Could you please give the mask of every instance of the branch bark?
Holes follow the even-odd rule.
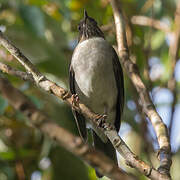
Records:
[[[157,112],[156,111],[155,107],[143,82],[140,77],[137,66],[130,60],[129,56],[129,52],[126,39],[124,20],[123,21],[121,6],[120,1],[116,0],[110,0],[113,10],[116,29],[116,35],[118,46],[118,50],[121,62],[124,68],[134,85],[140,97],[140,98],[144,112],[151,122],[155,130],[159,145],[160,149],[159,150],[160,165],[158,169],[161,174],[165,174],[168,176],[170,176],[169,172],[172,161],[171,160],[171,148],[169,140],[169,137],[166,125],[163,122],[161,118]]]
[[[166,176],[161,175],[157,170],[147,164],[139,159],[129,148],[117,133],[114,128],[108,124],[103,124],[102,126],[103,126],[104,129],[103,130],[107,137],[110,139],[115,148],[122,156],[126,160],[126,163],[129,166],[137,169],[137,170],[146,176],[156,180],[158,178],[158,179],[166,179]],[[35,109],[35,110],[31,110],[31,106],[29,107],[29,105],[25,105],[26,104],[24,99],[24,103],[21,103],[21,101],[15,105],[17,105],[17,107],[14,105],[15,103],[16,102],[22,99],[22,98],[19,97],[19,95],[17,95],[17,93],[13,93],[12,89],[11,89],[11,92],[12,94],[16,94],[11,97],[7,98],[9,101],[13,101],[14,103],[13,105],[16,109],[21,110],[26,116],[30,117],[32,113],[35,114],[33,119],[30,120],[33,121],[33,124],[35,124],[36,125],[37,122],[37,126],[39,127],[39,123],[41,123],[41,121],[44,121],[45,122],[46,119],[49,119],[47,117],[44,117],[41,112],[37,110],[37,109],[33,106],[33,109]],[[48,129],[48,126],[46,126],[47,127],[47,131],[49,130],[49,136],[51,136],[53,139],[58,139],[62,137],[63,132],[62,134],[60,133],[55,133],[55,128],[57,128],[55,124],[51,125],[51,123],[49,124],[49,127],[55,126],[55,128],[50,128]],[[22,107],[25,106],[29,110],[27,112],[24,112],[25,111],[24,108],[18,108],[20,106],[19,103],[24,104],[24,105],[21,105]],[[23,79],[23,77],[22,76],[18,76]],[[0,90],[1,90],[1,85],[0,85]],[[16,70],[10,67],[11,69]],[[1,78],[0,78],[0,82],[1,82]],[[15,99],[11,99],[11,98],[15,98]],[[36,114],[34,113],[34,111],[36,112]],[[66,133],[64,133],[66,137]],[[69,149],[72,152],[72,150],[71,149]],[[81,155],[75,154],[79,156]],[[55,134],[51,133],[54,132]],[[1,69],[1,66],[0,66],[0,69]],[[8,73],[8,71],[5,72]],[[21,109],[23,109],[22,111]],[[61,137],[59,137],[60,135]],[[69,141],[67,141],[68,143]],[[8,84],[8,83],[5,83]],[[29,102],[27,103],[28,104]],[[60,131],[60,130],[57,130]],[[101,161],[102,161],[102,158]],[[49,121],[50,122],[50,120]]]
[[[162,31],[166,33],[170,33],[171,31],[169,26],[163,22],[159,20],[154,19],[144,16],[133,16],[131,19],[132,24],[140,25],[145,26],[153,27],[154,28]]]
[[[171,110],[171,115],[169,127],[169,132],[171,136],[171,134],[172,128],[174,116],[175,106],[177,102],[177,83],[175,77],[175,68],[178,57],[178,53],[180,41],[180,1],[177,2],[177,7],[175,12],[174,25],[175,28],[173,32],[172,33],[172,40],[170,41],[169,56],[171,63],[171,67],[172,71],[170,76],[170,80],[168,82],[168,88],[172,91],[173,95],[173,100]]]
[[[3,78],[0,75],[0,90],[3,97],[7,99],[12,106],[17,110],[21,111],[24,115],[28,117],[32,124],[33,125],[49,136],[66,149],[76,155],[80,157],[85,161],[94,167],[96,167],[101,174],[108,175],[106,176],[115,180],[125,179],[126,180],[130,180],[137,179],[133,176],[129,175],[118,168],[111,159],[110,159],[102,153],[89,146],[88,145],[83,143],[82,139],[79,137],[75,136],[66,130],[62,128],[49,119],[49,117],[41,111],[37,109],[33,103],[20,91],[12,86],[7,79]]]
[[[140,96],[143,105],[143,109],[146,114],[152,122],[157,133],[158,139],[160,146],[160,157],[161,161],[160,172],[166,168],[169,170],[171,162],[170,155],[169,157],[170,149],[169,141],[166,130],[166,126],[162,122],[162,121],[156,112],[154,106],[151,101],[147,92],[146,88],[141,80],[136,67],[129,59],[129,54],[126,39],[124,27],[125,27],[122,23],[122,15],[118,12],[119,10],[116,1],[111,1],[114,11],[116,25],[117,35],[119,54],[122,59],[122,63],[127,71],[135,86]],[[46,91],[51,93],[65,101],[67,104],[90,119],[92,123],[98,124],[96,120],[98,116],[90,110],[83,104],[81,103],[77,106],[73,104],[73,98],[69,92],[60,87],[56,84],[48,79],[40,73],[30,61],[8,40],[4,37],[2,33],[0,33],[0,43],[24,66],[28,73],[32,74],[32,76],[37,85]],[[152,179],[169,179],[169,176],[166,174],[160,174],[159,172],[142,161],[138,159],[138,157],[134,155],[123,141],[118,135],[114,129],[115,128],[103,123],[101,129],[107,136],[118,151],[126,160],[127,164],[135,168],[145,175]],[[46,132],[50,129],[46,126]]]
[[[46,91],[51,93],[65,101],[67,104],[74,108],[85,116],[89,118],[91,121],[91,123],[95,123],[98,127],[98,124],[96,120],[97,116],[98,115],[94,113],[90,110],[83,104],[79,103],[79,106],[74,106],[73,102],[72,104],[73,99],[70,93],[65,90],[57,85],[53,82],[49,80],[41,74],[29,60],[8,40],[4,37],[2,33],[0,33],[0,42],[13,56],[17,57],[18,61],[23,65],[25,64],[25,68],[31,73],[33,78],[37,85]],[[152,179],[167,179],[166,175],[162,175],[156,170],[144,162],[142,161],[133,153],[131,151],[125,143],[119,136],[115,130],[115,128],[110,126],[107,124],[102,123],[102,125],[101,130],[105,133],[112,143],[118,152],[123,156],[126,161],[128,165],[135,168],[143,174],[151,178]],[[40,116],[39,115],[35,113],[34,117],[35,117],[34,123],[35,124],[41,122],[42,117],[40,118],[36,118],[36,116]],[[50,128],[50,127],[54,127],[56,125],[53,125],[49,124],[49,128],[45,125],[47,131],[52,128]],[[52,136],[54,137],[58,136],[57,131],[54,130],[55,135]],[[26,114],[29,118],[32,114]],[[24,77],[20,76],[18,77],[22,78]],[[29,62],[26,64],[27,60]],[[16,98],[16,96],[11,97]],[[18,99],[14,100],[18,101]],[[31,119],[32,121],[34,118]],[[8,73],[8,71],[5,72]],[[71,149],[70,146],[69,149]]]
[[[0,62],[0,70],[5,73],[18,77],[26,81],[26,80],[29,81],[34,82],[34,81],[31,74],[25,73],[27,72],[20,71],[15,69],[10,66]]]
[[[74,103],[73,105],[73,98],[70,92],[69,92],[48,79],[38,71],[38,70],[24,54],[16,47],[5,37],[1,31],[0,32],[0,44],[6,48],[24,67],[26,69],[27,73],[31,75],[33,79],[37,86],[41,88],[47,92],[52,94],[56,96],[68,104],[68,105],[72,107],[77,111],[83,114],[83,115],[89,119],[93,120],[92,121],[96,119],[98,115],[93,112],[84,105],[85,104],[79,103],[77,107]],[[7,73],[12,74],[12,72],[10,72],[8,67],[6,64],[5,66],[1,65],[0,67],[2,71],[4,71]],[[10,67],[12,71],[13,71],[17,72],[18,71]],[[23,79],[22,76],[19,76],[19,77]],[[98,123],[96,122],[94,121],[94,123]],[[5,67],[6,65],[6,69]]]

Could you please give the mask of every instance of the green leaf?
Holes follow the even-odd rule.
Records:
[[[0,159],[7,160],[14,160],[16,156],[15,152],[11,150],[6,151],[8,152],[0,152]]]
[[[37,7],[33,6],[21,5],[19,11],[20,9],[20,14],[25,24],[29,30],[30,30],[38,36],[42,37],[44,36],[45,28],[44,16],[41,10]]]
[[[48,3],[48,1],[46,0],[37,0],[39,1],[35,0],[29,0],[29,4],[35,5],[38,6],[43,6],[43,5]]]
[[[30,157],[34,157],[33,156],[35,157],[37,155],[37,151],[34,149],[21,148],[20,150],[19,148],[18,155],[20,158]]]
[[[151,44],[152,50],[158,49],[164,42],[165,36],[163,32],[162,31],[159,31],[155,32],[152,36]]]

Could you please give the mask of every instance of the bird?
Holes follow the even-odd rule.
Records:
[[[69,82],[70,90],[73,95],[77,95],[80,102],[84,104],[94,112],[98,114],[103,114],[107,115],[105,122],[112,124],[115,128],[117,132],[119,131],[121,122],[121,117],[123,112],[124,102],[124,84],[123,71],[117,54],[113,47],[105,40],[104,34],[98,26],[97,22],[92,17],[88,16],[87,12],[88,11],[84,10],[84,17],[80,22],[78,26],[79,35],[78,39],[78,43],[73,52],[71,61],[69,67]],[[98,127],[94,125],[89,123],[88,119],[78,112],[73,109],[73,113],[80,135],[85,142],[87,142],[87,131],[86,127],[89,127],[91,130],[94,148],[99,150],[103,152],[116,163],[118,163],[115,149],[109,139],[100,131]],[[104,176],[96,170],[96,175],[99,177]]]

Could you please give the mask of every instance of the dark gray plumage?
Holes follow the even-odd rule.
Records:
[[[72,94],[77,94],[81,102],[95,112],[99,114],[106,114],[107,116],[106,121],[115,125],[117,131],[119,131],[120,125],[120,119],[122,114],[124,102],[124,89],[123,74],[119,60],[117,55],[115,51],[112,47],[104,38],[104,34],[97,25],[97,22],[92,18],[88,16],[86,10],[84,18],[81,20],[78,28],[79,30],[79,42],[74,51],[71,62],[69,70],[70,84],[70,89]],[[92,129],[93,133],[94,146],[98,149],[103,152],[112,159],[117,162],[116,154],[114,149],[112,145],[105,135],[101,133],[97,127],[90,125]],[[86,126],[87,121],[79,112],[73,112],[81,137],[86,141],[87,137]]]

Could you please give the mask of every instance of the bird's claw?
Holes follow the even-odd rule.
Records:
[[[97,118],[96,116],[95,120],[97,124],[97,127],[99,127],[103,128],[104,123],[105,125],[105,120],[107,116],[108,115],[103,114],[105,115],[97,115]]]

